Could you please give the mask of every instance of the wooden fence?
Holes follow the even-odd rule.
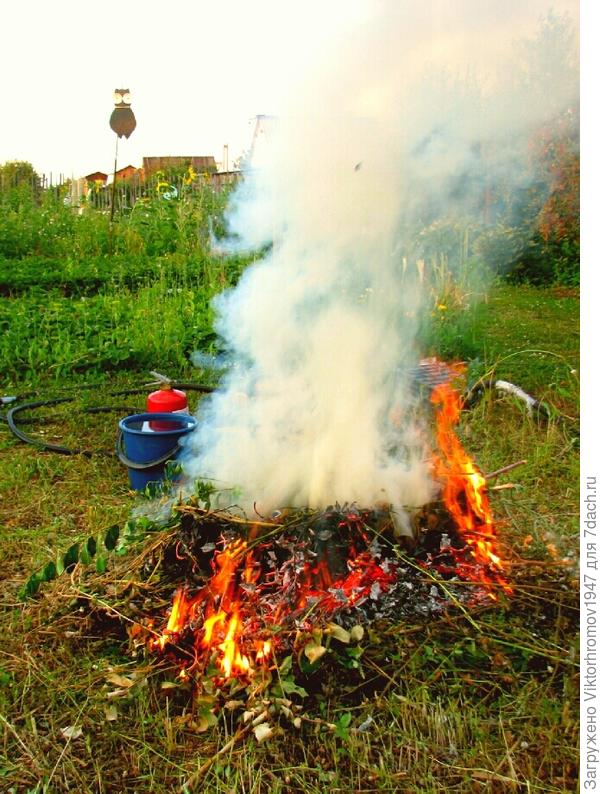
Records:
[[[152,175],[146,179],[137,174],[126,180],[117,179],[115,187],[115,210],[132,208],[138,200],[163,196],[169,199],[176,199],[188,193],[198,192],[209,186],[216,192],[220,192],[226,187],[236,183],[241,177],[241,172],[236,171],[202,174],[192,182],[181,176],[173,177]],[[111,206],[113,189],[112,184],[102,185],[87,183],[83,180],[78,180],[70,185],[70,199],[72,206],[79,207],[86,203],[101,209],[107,209]]]
[[[127,179],[117,179],[115,187],[115,211],[131,209],[139,199],[152,198],[162,195],[169,199],[177,198],[187,193],[204,190],[209,184],[215,192],[220,192],[225,188],[238,182],[241,177],[241,171],[229,171],[200,174],[191,182],[184,176],[166,176],[153,174],[145,180],[141,174],[135,174]],[[26,186],[41,200],[44,195],[49,196],[77,209],[87,205],[102,210],[108,210],[112,204],[113,188],[112,182],[108,184],[89,182],[83,178],[70,179],[61,174],[50,173],[31,177]],[[25,186],[24,181],[20,179],[9,185],[4,179],[0,187],[0,194],[18,185]]]

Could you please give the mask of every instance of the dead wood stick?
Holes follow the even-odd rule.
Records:
[[[506,483],[504,484],[497,485],[489,488],[490,491],[496,491],[513,489],[521,486],[519,486],[513,483]]]
[[[222,755],[232,748],[239,740],[249,732],[252,727],[252,722],[249,722],[248,724],[239,729],[229,741],[224,745],[212,756],[192,775],[188,779],[183,785],[181,789],[181,794],[189,794],[196,785],[210,768],[215,761]]]
[[[527,460],[523,459],[516,462],[503,467],[492,472],[488,474],[484,475],[485,480],[488,481],[519,466],[526,464]]]

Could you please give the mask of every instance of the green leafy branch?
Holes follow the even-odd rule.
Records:
[[[120,556],[125,554],[130,546],[145,538],[148,533],[159,528],[158,524],[145,517],[129,520],[121,529],[118,524],[109,527],[104,534],[89,537],[83,541],[74,543],[54,561],[47,562],[42,568],[30,575],[24,585],[19,589],[19,598],[25,600],[32,597],[36,594],[43,583],[52,581],[64,573],[70,573],[77,564],[89,565],[95,560],[95,571],[100,574],[104,573],[107,567],[107,553],[114,553]]]

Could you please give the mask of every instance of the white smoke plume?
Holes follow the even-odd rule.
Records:
[[[420,358],[415,341],[426,305],[417,261],[419,228],[437,217],[470,212],[480,205],[484,186],[524,181],[528,137],[577,98],[576,74],[563,47],[536,35],[545,3],[535,1],[460,0],[431,2],[393,0],[369,3],[362,23],[336,43],[292,85],[288,104],[273,125],[258,168],[250,169],[237,193],[230,214],[230,229],[243,248],[255,248],[272,243],[269,253],[246,271],[237,287],[217,298],[217,328],[234,363],[217,392],[200,406],[200,427],[187,444],[186,472],[193,478],[215,478],[220,486],[236,488],[236,501],[250,510],[255,502],[261,511],[292,505],[317,507],[352,501],[367,506],[382,502],[410,506],[423,504],[432,494],[427,461],[427,438],[421,425],[409,371]]]

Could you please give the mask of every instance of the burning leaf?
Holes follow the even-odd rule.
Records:
[[[362,624],[347,628],[334,622],[342,608],[347,616],[349,610],[364,603],[364,610],[354,620],[368,621],[370,615],[382,616],[414,590],[422,594],[428,613],[438,607],[442,595],[428,583],[416,585],[410,580],[413,572],[385,555],[390,553],[391,543],[379,547],[370,540],[372,523],[390,529],[387,511],[379,517],[371,511],[347,511],[327,518],[329,527],[335,525],[335,541],[317,554],[312,513],[303,524],[295,523],[275,540],[266,537],[251,546],[239,536],[238,527],[224,517],[202,516],[194,521],[208,520],[207,527],[185,527],[197,544],[191,557],[198,554],[198,545],[218,536],[211,564],[212,573],[203,584],[186,582],[178,589],[162,624],[150,619],[145,630],[136,630],[152,650],[160,652],[185,671],[190,659],[196,657],[204,691],[220,691],[224,680],[235,683],[227,688],[228,698],[240,698],[240,691],[256,678],[271,681],[274,665],[277,669],[271,695],[286,697],[306,697],[306,691],[295,683],[291,669],[297,664],[304,673],[312,673],[332,640],[336,639],[336,662],[349,669],[360,669],[361,645],[366,630]],[[451,544],[442,557],[445,574],[470,575],[471,549]],[[124,697],[137,681],[128,668],[127,675],[114,674],[107,680],[118,687],[109,697]],[[427,550],[427,566],[436,567],[435,554],[439,554],[439,531]],[[244,721],[256,727],[255,719],[264,705],[244,713]],[[247,708],[241,700],[229,700],[225,707],[230,710]],[[479,520],[472,534],[474,543],[487,527]],[[192,689],[201,680],[186,673]],[[191,542],[184,533],[176,548]],[[295,647],[296,655],[284,655]],[[173,689],[176,683],[163,685]],[[284,659],[277,665],[278,655]]]
[[[311,664],[313,664],[317,661],[326,653],[327,649],[323,646],[312,641],[305,646],[304,651],[305,656],[306,656]]]
[[[77,739],[81,736],[83,732],[81,727],[72,725],[74,726],[68,726],[60,730],[63,737],[69,740]]]
[[[262,743],[271,737],[274,733],[274,729],[267,723],[262,723],[256,726],[255,726],[253,730],[258,743]]]
[[[460,393],[449,382],[436,385],[431,395],[431,400],[436,409],[437,417],[437,438],[439,453],[434,456],[434,473],[443,486],[443,496],[445,504],[465,545],[465,549],[454,553],[457,573],[463,579],[475,579],[487,585],[498,583],[507,594],[512,594],[512,589],[503,576],[504,563],[499,555],[495,526],[487,494],[486,480],[463,448],[453,428],[459,421],[462,404]],[[496,601],[497,597],[488,586],[489,597]]]
[[[144,636],[147,632],[147,630],[144,626],[139,623],[128,624],[127,632],[131,640],[134,641],[139,638]]]

